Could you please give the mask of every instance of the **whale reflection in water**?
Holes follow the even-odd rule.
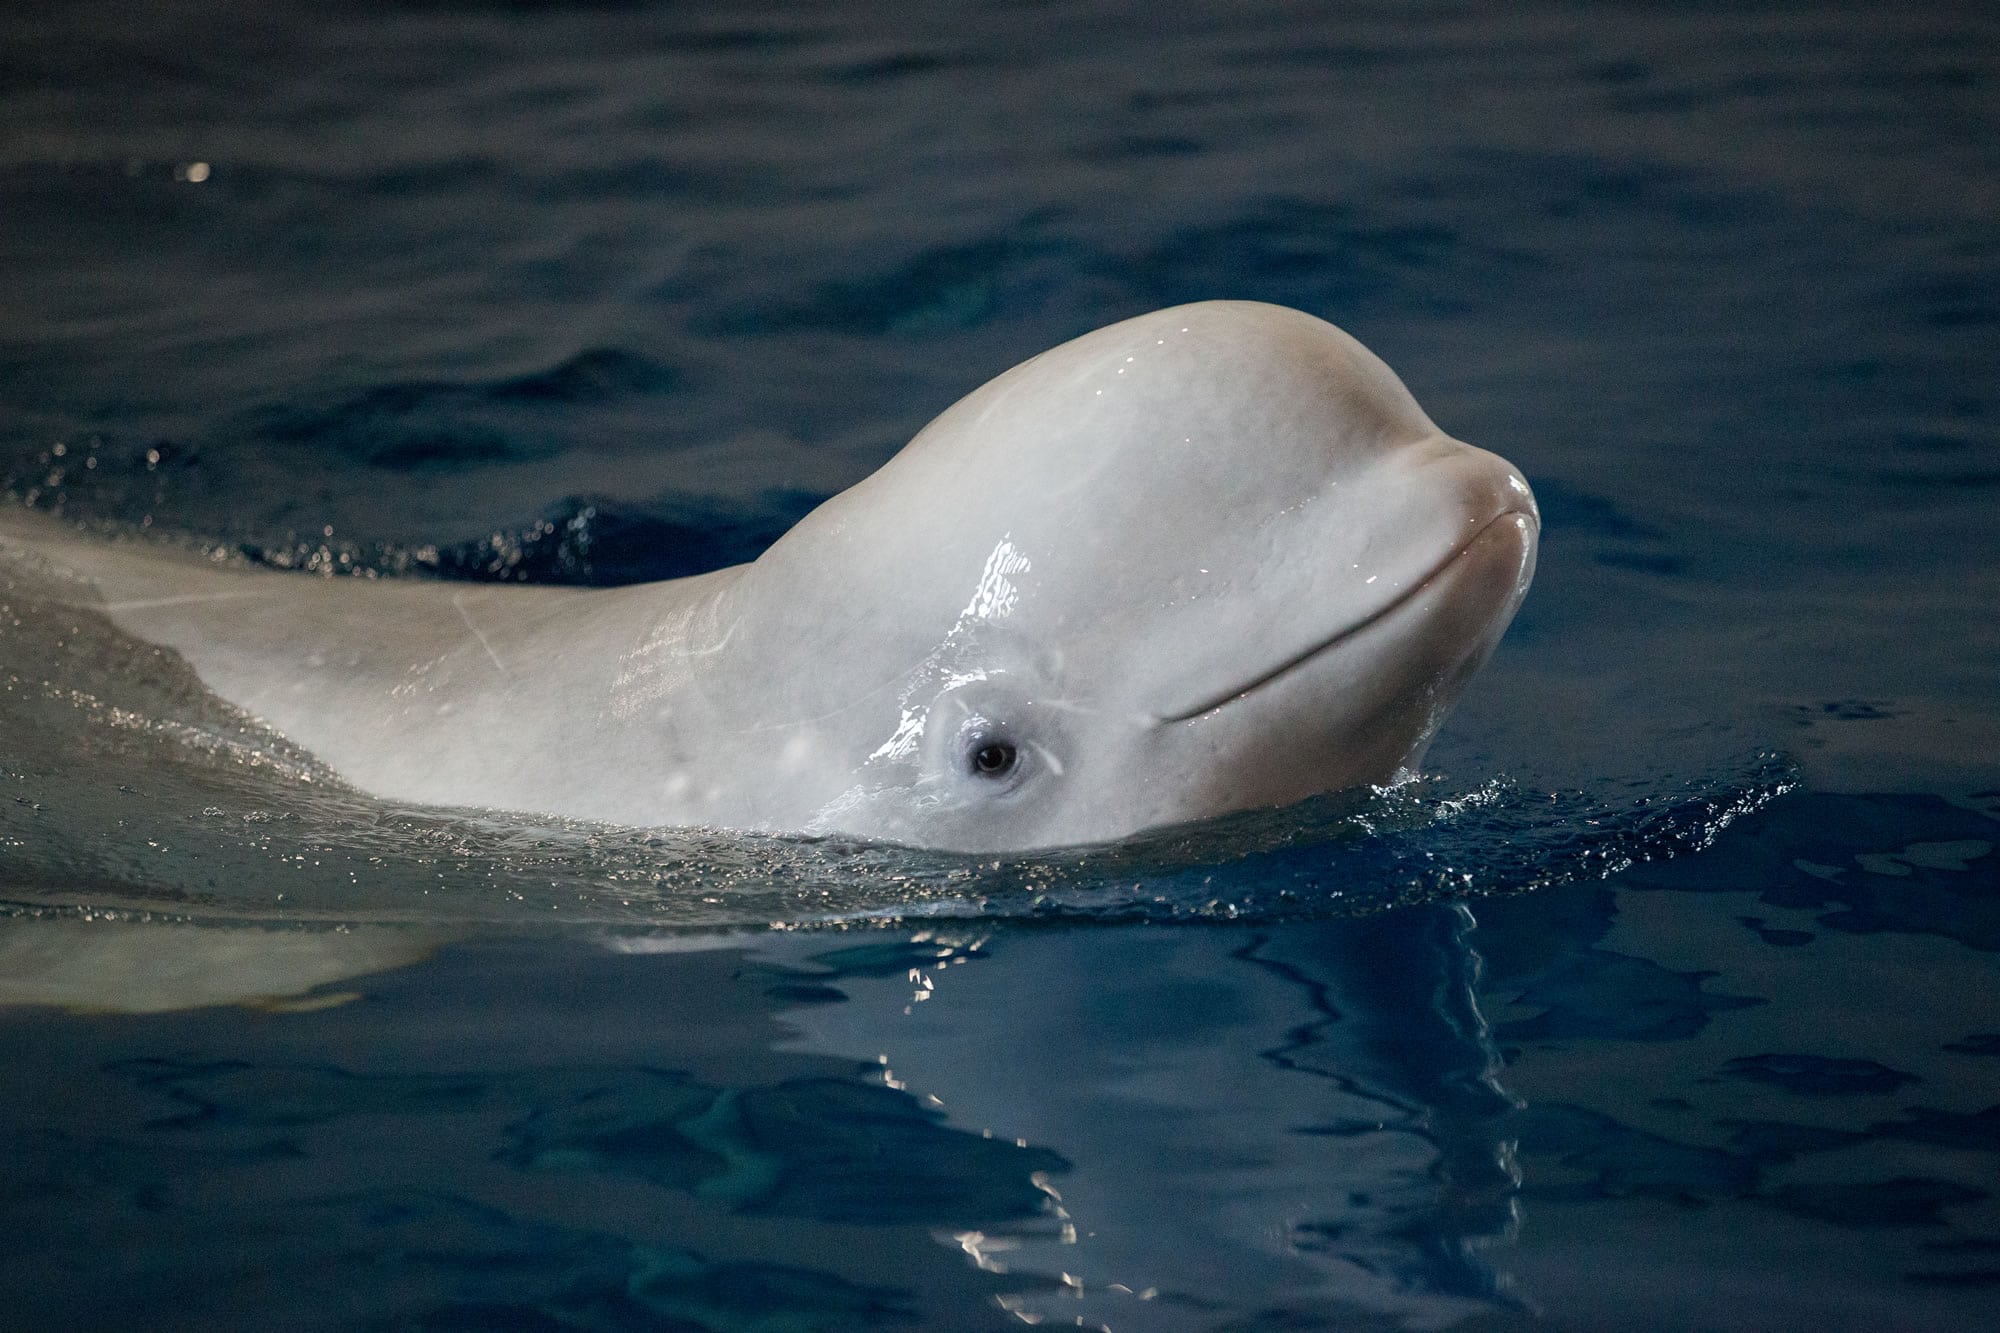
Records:
[[[228,1193],[227,1211],[139,1215],[127,1243],[175,1261],[175,1285],[251,1234],[298,1231],[300,1208],[321,1219],[295,1261],[341,1269],[338,1247],[373,1254],[394,1217],[464,1250],[446,1267],[416,1232],[399,1245],[398,1284],[359,1283],[385,1322],[476,1307],[504,1285],[511,1309],[561,1321],[608,1308],[655,1321],[705,1300],[712,1319],[822,1318],[857,1301],[884,1322],[959,1327],[1005,1309],[1119,1325],[1150,1311],[1238,1310],[1259,1318],[1420,1320],[1516,1308],[1492,1268],[1490,1243],[1511,1233],[1515,1184],[1501,1134],[1508,1106],[1472,992],[1471,918],[1461,906],[1431,905],[1263,932],[1226,928],[810,932],[712,938],[558,932],[523,938],[381,927],[318,931],[47,919],[0,922],[1,1000],[90,1011],[76,1020],[13,1008],[0,1023],[0,1056],[39,1070],[7,1097],[62,1087],[56,1101],[13,1108],[25,1126],[56,1114],[55,1134],[90,1133],[102,1190],[130,1177],[187,1200]],[[90,1234],[124,1211],[75,1186],[60,1224]],[[465,1263],[508,1271],[467,1286]],[[510,1261],[533,1227],[534,1266]]]

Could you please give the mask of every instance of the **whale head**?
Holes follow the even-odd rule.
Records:
[[[1530,584],[1539,526],[1530,488],[1504,459],[1444,436],[1385,364],[1335,326],[1295,310],[1249,302],[1209,302],[1156,312],[1093,332],[1018,365],[948,408],[878,472],[813,512],[753,565],[733,593],[742,634],[730,677],[708,690],[753,692],[776,758],[758,802],[756,825],[970,851],[1040,848],[1113,839],[1142,830],[1398,778],[1413,767],[1465,682],[1493,649]]]

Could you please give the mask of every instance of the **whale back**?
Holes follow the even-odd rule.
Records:
[[[261,568],[139,540],[110,541],[86,536],[43,515],[0,506],[0,570],[19,594],[50,611],[100,617],[123,633],[178,654],[210,691],[321,760],[362,790],[413,802],[585,813],[605,809],[604,772],[656,764],[660,748],[651,737],[621,734],[609,713],[625,651],[642,637],[627,591],[480,585],[413,579],[323,577]],[[675,580],[671,595],[644,598],[647,616],[728,580]],[[636,795],[621,808],[591,816],[643,823],[658,815],[658,805]]]

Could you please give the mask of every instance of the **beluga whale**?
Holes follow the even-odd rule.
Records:
[[[1511,464],[1441,432],[1389,367],[1342,330],[1302,311],[1253,302],[1213,301],[1156,311],[1096,330],[1011,368],[946,409],[875,473],[821,504],[753,562],[678,580],[600,589],[326,577],[210,562],[137,543],[93,540],[20,512],[0,516],[0,554],[37,565],[72,607],[98,611],[123,633],[182,657],[204,686],[368,794],[394,802],[494,809],[626,825],[853,838],[975,853],[1101,843],[1146,830],[1395,779],[1412,771],[1468,678],[1489,656],[1529,587],[1540,526],[1531,490]]]

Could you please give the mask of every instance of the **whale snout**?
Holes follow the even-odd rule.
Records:
[[[1525,593],[1540,537],[1540,511],[1532,490],[1519,468],[1495,453],[1442,436],[1417,474],[1409,479],[1408,509],[1397,519],[1402,525],[1404,579],[1419,568],[1426,571],[1404,585],[1414,591],[1431,587],[1455,566],[1473,556],[1475,545],[1485,555],[1504,550],[1511,553],[1507,560],[1520,568],[1519,585],[1492,608],[1502,629]],[[1476,617],[1493,593],[1468,589],[1453,600],[1453,611]]]
[[[1514,515],[1520,518],[1533,539],[1538,538],[1541,520],[1537,501],[1524,476],[1511,464],[1495,455],[1489,455],[1501,466],[1494,487],[1500,513]]]
[[[1416,482],[1417,505],[1429,504],[1448,532],[1425,531],[1427,523],[1412,523],[1413,549],[1430,551],[1428,572],[1414,582],[1406,599],[1421,618],[1438,622],[1430,637],[1444,641],[1454,635],[1464,646],[1462,657],[1474,666],[1482,663],[1524,599],[1534,569],[1540,536],[1540,511],[1532,490],[1519,468],[1495,453],[1454,440],[1443,439],[1434,462]]]
[[[1443,513],[1457,512],[1461,527],[1479,528],[1504,514],[1520,514],[1539,532],[1540,516],[1535,496],[1521,471],[1501,455],[1440,434],[1417,451],[1417,473],[1410,482],[1419,501]]]

